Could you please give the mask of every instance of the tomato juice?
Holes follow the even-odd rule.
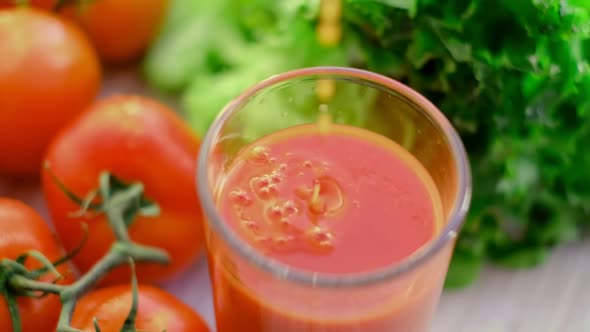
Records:
[[[241,150],[231,164],[215,197],[219,211],[234,233],[252,248],[273,261],[295,270],[326,275],[341,276],[376,272],[401,262],[419,251],[440,233],[444,219],[441,199],[433,180],[418,160],[392,140],[367,130],[340,124],[320,123],[301,125],[282,130],[261,138]],[[218,332],[316,331],[341,332],[426,332],[446,271],[450,247],[419,269],[392,282],[384,282],[369,287],[325,289],[292,283],[260,273],[250,264],[232,256],[230,249],[210,238],[209,259],[214,292]]]

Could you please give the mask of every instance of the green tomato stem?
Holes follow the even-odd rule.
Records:
[[[125,226],[123,215],[123,209],[120,207],[113,207],[106,211],[107,218],[111,226],[117,240],[117,241],[128,242],[129,238],[126,225]]]
[[[117,267],[127,263],[131,263],[133,288],[134,294],[132,307],[125,323],[124,331],[135,331],[135,319],[138,305],[137,284],[134,262],[166,264],[170,261],[168,254],[159,248],[145,246],[134,242],[130,239],[127,229],[133,219],[138,215],[153,216],[159,211],[157,205],[147,200],[144,196],[144,187],[141,183],[126,184],[105,172],[99,176],[99,188],[100,204],[93,203],[89,200],[81,200],[55,178],[54,179],[67,196],[74,201],[82,204],[83,209],[105,214],[117,241],[111,245],[110,250],[91,268],[75,282],[69,285],[62,285],[36,280],[46,273],[51,272],[59,276],[60,274],[46,257],[36,252],[30,252],[20,257],[15,261],[6,259],[0,260],[0,295],[5,296],[13,322],[14,332],[22,332],[22,326],[16,301],[16,296],[25,296],[34,297],[36,293],[40,292],[44,295],[49,293],[58,295],[62,303],[62,307],[56,332],[83,332],[71,326],[71,320],[76,304],[80,297],[93,288],[104,276]],[[24,266],[24,262],[29,255],[44,264],[44,269],[30,271]],[[72,253],[77,253],[81,248],[77,248]],[[60,265],[64,261],[59,259]],[[72,254],[65,256],[71,258]]]
[[[64,278],[56,268],[56,265],[48,259],[41,253],[35,250],[31,250],[17,258],[16,261],[24,266],[25,261],[30,257],[34,258],[41,264],[43,268],[55,275],[55,277],[59,279]]]
[[[63,305],[57,329],[57,332],[68,332],[72,331],[69,323],[73,314],[74,304],[78,301],[79,297],[85,293],[90,289],[106,274],[116,267],[127,263],[129,259],[139,262],[149,262],[165,264],[169,262],[169,257],[165,252],[159,249],[144,246],[128,242],[122,242],[120,241],[113,244],[109,252],[76,282],[69,286],[65,286],[63,290],[59,293]]]
[[[0,261],[0,266],[4,269],[11,269],[15,274],[19,274],[28,275],[29,273],[25,266],[15,261],[5,258]]]
[[[15,296],[6,291],[2,291],[1,294],[6,300],[7,305],[8,309],[12,322],[13,330],[16,331],[22,331],[22,321],[21,319],[17,301]]]
[[[36,270],[32,271],[29,275],[29,279],[39,279],[43,275],[56,267],[57,267],[68,262],[79,253],[86,243],[88,239],[88,227],[86,223],[82,223],[82,227],[84,232],[84,236],[82,240],[78,246],[64,256],[59,259],[55,261],[49,266],[44,266]]]
[[[137,332],[136,327],[136,320],[139,302],[139,294],[137,277],[135,271],[135,265],[134,261],[130,258],[129,262],[132,273],[132,303],[130,311],[127,317],[121,330],[121,332]]]
[[[56,330],[56,332],[85,332],[78,329],[76,329],[70,326],[71,317],[73,313],[76,301],[71,301],[63,302],[61,312]]]
[[[9,279],[9,284],[13,289],[20,290],[27,289],[25,290],[37,291],[46,292],[44,293],[60,294],[65,288],[65,286],[44,282],[36,281],[20,275],[14,275]]]

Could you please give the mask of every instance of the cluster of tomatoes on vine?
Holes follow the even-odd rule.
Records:
[[[208,330],[201,317],[189,307],[158,286],[194,263],[203,251],[202,217],[194,181],[200,140],[173,109],[155,99],[134,95],[117,95],[100,98],[104,66],[131,64],[141,58],[157,30],[168,5],[168,0],[98,0],[90,1],[36,0],[24,1],[0,0],[0,182],[8,182],[12,188],[22,182],[39,184],[43,195],[43,204],[31,205],[12,197],[10,191],[0,196],[0,331],[30,332],[59,331],[136,331],[199,332]]]

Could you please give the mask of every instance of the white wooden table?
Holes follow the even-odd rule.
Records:
[[[487,267],[475,285],[463,290],[444,293],[439,308],[432,332],[590,332],[590,240],[558,249],[547,263],[539,268],[528,270],[504,270],[497,267]],[[206,262],[202,259],[186,272],[167,284],[166,288],[175,294],[202,314],[213,329],[214,319]],[[36,184],[11,185],[0,178],[0,196],[8,196],[24,200],[35,207],[48,219],[42,197]],[[103,96],[118,92],[150,94],[128,70],[107,75]]]

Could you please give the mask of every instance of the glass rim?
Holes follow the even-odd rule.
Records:
[[[455,239],[462,227],[471,202],[471,172],[466,151],[459,135],[450,122],[440,110],[422,95],[405,84],[383,75],[357,68],[324,66],[296,69],[272,76],[253,85],[227,104],[216,118],[202,141],[197,163],[197,189],[206,221],[227,245],[250,263],[277,278],[309,286],[330,288],[363,286],[375,284],[401,276],[426,262],[444,248],[448,241]],[[449,216],[444,219],[448,222],[438,235],[412,254],[401,261],[373,271],[340,275],[314,272],[295,268],[265,256],[241,239],[226,223],[216,207],[209,181],[208,169],[209,159],[213,148],[214,140],[218,136],[223,125],[232,115],[239,111],[239,106],[247,103],[250,98],[269,87],[298,78],[310,77],[311,76],[327,76],[359,79],[379,86],[400,95],[426,113],[446,138],[451,151],[458,175],[458,190]]]

